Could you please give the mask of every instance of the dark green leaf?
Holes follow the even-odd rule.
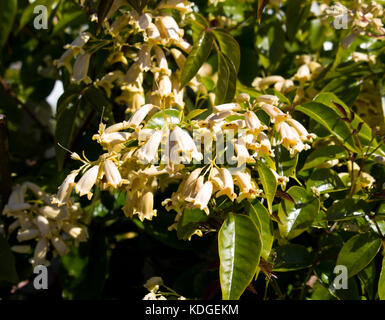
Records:
[[[281,236],[285,238],[291,239],[296,237],[306,230],[311,226],[313,221],[319,212],[320,204],[318,199],[301,187],[293,186],[287,192],[294,200],[297,204],[294,204],[290,201],[285,200],[280,203],[278,211],[278,216],[282,224],[278,225]]]
[[[385,300],[385,258],[384,256],[382,263],[382,267],[380,277],[378,284],[378,293],[380,300]]]
[[[353,199],[344,199],[335,203],[329,207],[323,220],[335,221],[348,220],[358,217],[363,216],[364,212],[359,200]]]
[[[326,128],[329,132],[335,136],[350,150],[354,152],[359,152],[353,138],[352,132],[346,123],[342,120],[340,115],[336,111],[329,107],[323,104],[316,102],[309,102],[301,106],[296,106],[296,110],[297,110],[307,115],[314,120]]]
[[[260,201],[256,201],[252,204],[250,204],[249,213],[250,218],[251,218],[259,229],[261,234],[262,246],[261,257],[267,260],[270,254],[272,247],[274,239],[273,228],[272,222],[269,214],[266,208],[262,205]]]
[[[236,215],[230,214],[223,224],[218,235],[218,245],[220,260],[220,279],[222,291],[222,296],[224,300],[238,300],[251,281],[256,272],[259,263],[261,250],[261,237],[258,229],[254,222],[247,216],[243,215]]]
[[[11,251],[7,241],[2,234],[1,236],[0,234],[0,262],[1,260],[0,267],[0,281],[7,281],[11,283],[16,283],[19,281],[17,273],[15,266],[15,262],[14,257],[12,251]]]
[[[338,191],[345,188],[345,186],[336,172],[330,169],[326,168],[322,168],[314,171],[310,177],[307,182],[307,190],[311,191],[313,187],[317,189],[321,193],[325,193]]]
[[[216,39],[219,43],[220,48],[221,52],[229,58],[233,63],[237,72],[238,72],[240,64],[241,55],[240,54],[240,48],[238,43],[234,38],[233,36],[226,32],[221,30],[216,29],[212,31]]]
[[[366,233],[364,234],[358,234],[349,239],[347,242],[345,242],[338,256],[337,260],[336,265],[342,265],[346,267],[348,271],[348,276],[349,278],[355,275],[367,266],[373,259],[375,257],[381,246],[381,240],[377,234],[371,233]]]
[[[274,199],[277,188],[277,182],[275,176],[272,172],[271,169],[261,162],[259,162],[258,167],[258,172],[263,188],[265,196],[267,201],[269,212],[272,213],[272,203]]]
[[[316,167],[321,167],[319,166],[325,165],[326,162],[335,159],[342,159],[347,157],[348,155],[346,151],[343,147],[335,145],[330,145],[328,146],[320,147],[314,150],[306,159],[305,165],[302,167],[301,171]]]
[[[215,104],[218,105],[225,103],[231,102],[235,94],[236,90],[236,70],[234,65],[230,59],[226,56],[220,52],[218,52],[218,76],[217,85],[215,93]]]
[[[278,247],[276,251],[276,259],[274,265],[273,271],[284,272],[303,269],[307,268],[311,265],[312,261],[312,257],[311,255],[304,246],[297,244],[289,244]]]
[[[182,70],[181,79],[181,87],[184,87],[197,73],[204,62],[206,61],[210,54],[213,44],[213,40],[211,34],[207,32],[203,31],[199,39],[192,49],[187,58]]]
[[[17,0],[2,0],[4,1],[0,1],[0,48],[3,47],[6,42],[8,38],[9,34],[13,28],[13,25],[15,17],[17,10]]]
[[[162,128],[165,123],[164,111],[159,111],[152,116],[147,123],[146,128],[154,129],[157,128]],[[180,120],[180,111],[175,109],[167,109],[165,112],[167,118],[167,122],[170,123],[175,124],[179,124]]]

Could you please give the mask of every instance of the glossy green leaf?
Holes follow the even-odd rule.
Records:
[[[376,264],[375,264],[373,260],[369,265],[358,273],[358,277],[361,282],[369,300],[374,300],[376,296],[377,286],[378,277]]]
[[[257,270],[260,258],[262,244],[261,243],[261,237],[258,229],[254,222],[247,216],[230,214],[223,224],[218,235],[218,245],[220,260],[220,280],[222,292],[222,298],[225,300],[238,300],[252,280]]]
[[[72,144],[78,130],[80,126],[80,118],[79,113],[81,109],[82,101],[80,94],[65,92],[59,99],[58,103],[56,119],[55,138],[56,143],[55,145],[57,165],[58,165],[58,170],[61,171],[66,157],[68,155],[68,151],[64,150],[59,144],[66,148],[71,149]]]
[[[336,172],[330,169],[326,168],[322,168],[314,171],[310,177],[307,182],[307,190],[310,191],[313,187],[317,189],[321,193],[326,193],[331,192],[338,191],[345,188],[345,186]]]
[[[288,245],[283,245],[277,248],[276,252],[276,257],[274,265],[273,271],[282,272],[292,271],[307,268],[312,265],[312,256],[304,246],[297,244],[286,244]]]
[[[336,137],[350,150],[354,152],[359,152],[355,143],[352,135],[352,131],[345,122],[341,119],[341,115],[331,108],[321,103],[317,102],[308,102],[301,106],[296,106],[296,110],[301,112],[307,115],[314,120],[323,126],[332,134]]]
[[[314,150],[306,159],[305,165],[302,167],[301,171],[307,170],[316,167],[320,167],[326,163],[328,161],[335,159],[342,159],[347,157],[348,155],[346,151],[343,147],[336,145],[328,145],[330,146],[326,146],[320,147]]]
[[[323,220],[334,221],[349,220],[357,217],[364,216],[365,212],[364,211],[359,200],[353,199],[343,199],[339,201],[332,204],[328,209]]]
[[[1,236],[0,234],[0,262],[1,260],[0,267],[0,281],[6,281],[12,283],[16,283],[19,281],[15,265],[15,260],[12,251],[11,251],[7,241],[2,234]]]
[[[187,58],[182,70],[181,77],[181,87],[184,87],[197,73],[202,65],[207,59],[209,56],[213,45],[213,41],[212,36],[210,33],[203,31],[197,43],[193,47]]]
[[[159,111],[152,116],[147,123],[145,127],[150,129],[161,128],[162,128],[165,123],[165,118],[164,113],[163,111]],[[179,124],[180,120],[180,111],[176,109],[168,109],[165,111],[167,122],[170,123],[175,124]]]
[[[296,34],[303,23],[306,19],[310,11],[311,4],[307,3],[306,1],[298,0],[288,0],[286,8],[286,32],[290,40],[292,40],[295,38]]]
[[[336,265],[343,265],[347,267],[348,273],[349,278],[355,275],[367,266],[373,259],[375,257],[381,246],[381,240],[377,234],[371,233],[365,233],[363,234],[358,234],[349,239],[347,242],[345,242],[337,258]]]
[[[322,92],[314,98],[314,101],[324,104],[329,107],[334,109],[338,114],[341,114],[338,109],[333,102],[337,103],[344,108],[349,117],[350,117],[352,111],[348,107],[342,100],[338,98],[335,94],[327,92]],[[358,135],[365,146],[372,141],[372,130],[369,125],[365,123],[363,119],[361,119],[356,113],[353,120],[352,125],[353,129],[357,129],[358,126],[362,121],[363,123]],[[377,143],[374,144],[377,145]]]
[[[189,113],[185,118],[186,122],[187,121],[191,120],[197,117],[207,111],[207,109],[195,109],[190,112]]]
[[[225,55],[218,51],[218,76],[217,85],[215,93],[215,104],[218,105],[225,103],[231,102],[235,94],[236,90],[236,86],[237,74],[235,66],[233,62]]]
[[[272,203],[274,199],[276,193],[277,187],[277,182],[275,176],[269,167],[267,167],[264,163],[260,162],[259,161],[257,170],[258,170],[259,177],[261,181],[266,199],[267,201],[269,212],[272,213]]]
[[[251,204],[250,203],[250,207],[248,211],[250,217],[254,222],[259,229],[261,234],[262,246],[261,257],[267,260],[270,254],[272,247],[274,239],[274,233],[272,221],[268,212],[266,208],[262,204],[259,200],[258,200]]]
[[[208,217],[204,211],[203,210],[195,209],[185,209],[181,217],[178,222],[177,233],[178,240],[179,239],[188,240],[195,232],[199,226],[201,222],[207,221]]]
[[[385,300],[385,258],[384,256],[382,263],[382,267],[380,276],[378,284],[378,293],[380,300]]]
[[[278,225],[281,236],[285,238],[291,239],[296,237],[309,228],[320,210],[320,201],[302,187],[292,186],[287,192],[294,200],[296,204],[292,203],[291,201],[285,200],[280,203],[278,211],[278,217],[282,223]]]
[[[3,47],[6,42],[11,31],[13,29],[13,25],[15,17],[17,10],[17,0],[2,0],[4,1],[0,1],[0,48]]]
[[[225,31],[217,29],[216,29],[212,31],[212,32],[219,44],[221,52],[229,58],[233,63],[237,72],[239,69],[241,56],[240,52],[240,48],[238,43],[234,38],[234,37]]]
[[[283,176],[290,177],[294,177],[296,173],[296,169],[298,161],[298,154],[294,155],[295,156],[290,155],[289,151],[281,145],[278,145],[275,151],[276,156],[275,157],[277,171],[278,175]]]

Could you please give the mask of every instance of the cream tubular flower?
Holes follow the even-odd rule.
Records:
[[[215,195],[218,197],[222,195],[227,195],[233,202],[236,197],[236,195],[234,192],[234,182],[232,176],[230,172],[227,168],[219,168],[221,169],[216,169],[217,173],[214,181],[213,182],[217,181],[217,187],[220,191]]]
[[[104,171],[107,181],[107,183],[111,186],[115,188],[121,185],[122,179],[119,171],[117,167],[114,163],[114,162],[108,159],[104,161]]]
[[[147,38],[146,36],[144,40],[147,41],[152,44],[158,44],[160,43],[162,39],[161,38],[160,32],[156,25],[153,23],[149,23],[148,28],[147,26],[146,30]]]
[[[155,71],[169,76],[171,75],[171,70],[169,69],[167,60],[163,51],[159,46],[155,46],[154,49],[155,51],[155,55],[157,63],[157,68],[155,68]]]
[[[259,144],[258,151],[258,156],[265,155],[273,156],[274,154],[273,150],[272,150],[270,141],[268,137],[264,132],[260,132],[258,135]]]
[[[71,61],[74,56],[74,55],[72,50],[66,50],[59,59],[59,60],[54,61],[58,69],[59,68],[63,66],[68,70],[68,72],[72,73],[72,66]]]
[[[187,13],[192,12],[192,3],[186,0],[162,0],[159,4],[157,8],[160,9],[176,9],[180,11],[182,15],[186,14]]]
[[[151,220],[153,216],[156,216],[157,212],[153,208],[154,200],[154,196],[152,191],[150,190],[146,190],[141,197],[139,201],[138,215],[140,220],[143,221],[144,219]]]
[[[163,133],[159,130],[156,130],[147,142],[138,151],[138,152],[137,156],[139,161],[145,164],[150,163],[155,163],[158,159],[158,151],[162,138]]]
[[[74,170],[69,174],[58,188],[58,192],[56,196],[52,198],[52,203],[54,204],[58,204],[58,206],[61,206],[67,204],[70,198],[73,188],[75,185],[75,179],[79,172],[78,170]]]
[[[186,130],[184,130],[177,126],[175,126],[175,127],[171,133],[170,138],[170,140],[176,142],[177,144],[178,145],[174,146],[172,152],[183,152],[183,156],[189,161],[193,159],[200,161],[203,159],[203,155],[199,152],[198,153],[197,147],[192,138]]]
[[[87,32],[83,32],[79,34],[79,35],[72,43],[64,46],[65,49],[68,49],[72,51],[75,58],[79,54],[84,54],[84,50],[82,49],[84,46],[89,40],[91,36],[91,34]]]
[[[209,214],[209,210],[207,206],[212,194],[213,190],[213,185],[211,181],[206,181],[203,185],[198,192],[193,200],[194,207],[196,207],[200,209],[200,210],[204,210],[207,215]]]
[[[52,244],[60,256],[66,255],[67,254],[69,250],[67,246],[63,240],[61,236],[57,236],[53,238],[52,237],[51,242]]]
[[[36,224],[39,230],[41,235],[44,237],[48,235],[51,230],[50,225],[50,224],[47,218],[41,215],[40,215],[36,217]]]
[[[262,104],[261,108],[264,111],[270,116],[272,124],[273,123],[278,123],[289,118],[289,115],[285,113],[284,113],[278,108],[272,105],[268,104]]]
[[[151,55],[152,45],[144,43],[141,48],[138,54],[138,58],[137,63],[141,70],[147,72],[151,67],[152,66],[151,61]]]
[[[167,75],[161,75],[158,77],[158,91],[161,97],[168,97],[172,95],[172,83],[169,76]]]
[[[260,121],[256,115],[253,111],[247,111],[245,114],[245,119],[246,125],[250,132],[254,134],[258,134],[260,132],[267,129],[267,126],[263,125]]]
[[[89,169],[76,184],[75,188],[76,192],[80,194],[80,196],[86,195],[89,200],[91,199],[93,194],[91,190],[94,185],[95,184],[98,177],[99,169],[99,165],[96,165]]]
[[[76,83],[79,83],[83,81],[83,82],[87,84],[92,82],[90,78],[87,76],[89,65],[89,63],[91,55],[89,53],[85,53],[83,54],[79,54],[75,61],[73,69],[73,74],[71,80],[72,81]]]
[[[234,181],[241,191],[237,199],[237,202],[241,202],[244,198],[253,199],[261,193],[261,190],[257,189],[254,181],[252,181],[250,173],[246,171],[236,171],[234,174],[235,181]]]
[[[198,168],[191,172],[191,173],[185,182],[182,192],[183,197],[186,198],[190,197],[195,196],[196,193],[194,194],[196,183],[197,185],[197,182],[202,170],[202,168]]]
[[[160,16],[155,19],[155,23],[158,28],[160,32],[162,37],[166,40],[166,43],[169,43],[173,41],[177,41],[181,39],[180,38],[181,36],[182,38],[184,33],[182,28],[181,30],[173,17],[169,16]]]
[[[312,140],[316,138],[316,135],[314,134],[309,134],[305,127],[299,122],[296,120],[291,118],[286,120],[286,122],[296,130],[300,137],[302,141],[314,141]]]
[[[213,107],[213,112],[217,113],[227,111],[235,111],[240,109],[238,103],[228,103],[226,104],[218,105]]]
[[[185,65],[186,58],[181,51],[175,48],[171,48],[170,51],[179,69],[183,69],[184,63]]]
[[[299,68],[297,72],[294,76],[294,79],[297,80],[302,83],[311,80],[311,76],[309,67],[305,64]]]
[[[20,242],[27,241],[35,238],[39,236],[39,230],[37,229],[32,228],[30,229],[23,230],[18,232],[17,236],[17,240]]]
[[[39,240],[36,246],[34,251],[34,255],[33,260],[35,265],[44,264],[45,264],[46,260],[45,259],[49,249],[49,243],[47,239],[45,238],[43,238]]]
[[[277,106],[279,102],[279,98],[273,95],[261,95],[257,97],[256,100],[257,103],[263,103],[270,104],[274,106]]]

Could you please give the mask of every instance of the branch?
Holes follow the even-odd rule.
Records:
[[[32,119],[45,134],[49,137],[52,142],[54,141],[54,138],[52,134],[45,125],[41,123],[39,119],[36,116],[33,111],[30,110],[27,104],[23,102],[18,98],[16,94],[5,82],[1,76],[0,77],[0,83],[3,88],[17,103],[21,105],[23,109]]]
[[[8,143],[8,135],[6,115],[0,114],[0,175],[1,191],[2,207],[7,203],[9,195],[10,195],[12,187],[11,173],[10,164],[9,150]]]

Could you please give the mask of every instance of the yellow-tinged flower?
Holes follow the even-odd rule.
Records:
[[[118,70],[115,71],[111,72],[110,72],[102,77],[103,78],[99,80],[94,83],[94,85],[98,87],[102,87],[106,92],[108,97],[112,96],[111,95],[111,90],[114,86],[113,84],[116,80],[119,84],[123,81],[124,75],[122,71]]]
[[[262,131],[267,129],[267,126],[263,125],[260,121],[256,115],[253,111],[247,111],[245,114],[245,122],[249,132],[256,134],[260,133]]]
[[[51,239],[51,242],[54,247],[58,253],[58,254],[62,256],[67,254],[69,250],[69,249],[65,243],[61,236],[56,236]]]
[[[248,162],[255,162],[255,160],[254,158],[250,156],[249,152],[247,149],[246,145],[243,143],[234,143],[234,147],[237,155],[236,158],[236,159],[238,163],[238,167],[239,167],[243,164],[247,163]]]
[[[211,198],[211,197],[213,190],[213,185],[211,181],[206,181],[203,185],[198,192],[193,200],[193,203],[194,207],[201,209],[199,210],[204,210],[207,215],[209,214],[208,203]]]
[[[157,8],[160,9],[176,9],[180,11],[182,15],[186,14],[187,13],[192,12],[192,3],[186,0],[162,0],[159,4]]]
[[[259,142],[259,146],[257,150],[258,152],[258,156],[265,155],[273,156],[274,154],[273,149],[272,151],[271,144],[269,138],[264,132],[260,132],[257,138]]]
[[[138,60],[136,61],[141,70],[146,72],[150,69],[152,65],[151,60],[151,54],[152,46],[153,45],[144,43],[145,44],[142,44],[141,48],[138,54]]]
[[[228,111],[236,111],[240,109],[239,104],[237,103],[227,103],[225,104],[217,105],[213,107],[213,111],[216,113]]]
[[[179,41],[181,36],[182,38],[184,33],[182,28],[181,30],[173,17],[167,15],[165,16],[160,16],[155,19],[155,23],[159,30],[163,39],[166,41],[166,44],[170,44],[173,41]]]
[[[159,30],[155,24],[151,22],[146,29],[146,35],[147,35],[144,40],[151,44],[160,44],[162,39],[161,40],[161,35]]]
[[[216,192],[216,197],[218,197],[222,195],[227,195],[232,201],[236,198],[236,194],[234,192],[234,182],[232,176],[230,172],[227,168],[220,168],[218,169],[214,167],[210,175],[210,181],[212,181],[214,185]]]
[[[302,141],[314,141],[312,140],[316,138],[316,135],[314,134],[309,134],[305,127],[300,123],[296,120],[291,118],[286,120],[286,122],[296,130],[300,137]]]
[[[58,188],[58,192],[56,196],[52,198],[52,203],[57,205],[60,206],[67,204],[69,200],[70,196],[75,185],[75,179],[79,172],[79,170],[74,170],[69,174]]]
[[[156,130],[146,143],[138,150],[137,155],[139,161],[145,164],[151,163],[155,163],[158,159],[158,150],[162,139],[163,133],[163,132],[159,130]]]
[[[143,219],[152,220],[153,216],[156,216],[157,212],[153,207],[154,201],[154,195],[152,190],[148,189],[149,190],[145,190],[139,200],[139,205],[136,213],[138,214],[140,220],[143,221],[145,220]]]
[[[66,206],[64,206],[60,207],[60,208],[49,205],[50,206],[44,206],[40,208],[39,209],[39,213],[46,217],[50,219],[57,220],[62,220],[66,218],[68,213],[68,210]],[[66,204],[66,203],[67,202],[63,203]]]
[[[82,177],[76,184],[75,188],[76,192],[80,194],[80,196],[86,195],[89,200],[91,199],[93,194],[91,191],[92,188],[96,182],[98,177],[99,169],[99,165],[95,165],[88,170],[86,172]]]
[[[186,58],[183,53],[179,50],[175,48],[171,48],[170,51],[179,69],[183,69],[184,64],[186,60]]]
[[[115,188],[121,185],[122,179],[119,171],[117,167],[114,163],[114,162],[109,159],[108,159],[104,161],[104,171],[107,181],[108,184]]]
[[[79,54],[76,59],[73,68],[73,72],[71,80],[76,83],[79,83],[83,81],[83,82],[87,84],[92,82],[90,78],[87,76],[89,65],[89,63],[91,55],[89,53],[85,53],[83,54]]]
[[[294,76],[294,79],[297,80],[302,83],[303,82],[309,81],[311,80],[311,76],[309,67],[305,64],[299,68],[297,72]]]
[[[287,149],[288,149],[291,154],[293,154],[297,152],[300,152],[309,148],[309,146],[304,144],[301,139],[297,130],[284,121],[276,124],[277,131],[281,134],[281,139],[280,143]]]
[[[24,254],[30,253],[31,251],[31,246],[29,245],[15,245],[10,248],[13,252]]]
[[[78,54],[84,54],[84,50],[83,49],[84,45],[88,42],[91,36],[91,34],[87,32],[81,32],[78,37],[70,44],[65,45],[64,48],[72,51],[73,52],[73,56],[77,58]]]
[[[275,106],[268,104],[262,104],[261,108],[264,111],[270,116],[272,124],[273,123],[277,123],[275,124],[282,122],[282,121],[288,119],[290,116],[288,114],[284,113],[278,108]]]
[[[158,90],[157,90],[161,97],[168,97],[172,95],[172,84],[169,76],[164,74],[162,74],[156,77],[158,84]]]
[[[20,230],[17,235],[17,240],[20,242],[27,241],[36,238],[39,234],[39,230],[37,229],[32,228],[30,229]]]
[[[244,198],[253,199],[260,195],[262,191],[258,189],[255,183],[251,178],[251,174],[247,171],[236,171],[234,174],[234,183],[239,187],[240,191],[240,193],[237,199],[237,202],[241,202]]]
[[[167,60],[165,55],[163,51],[159,46],[155,46],[154,48],[156,60],[157,62],[157,67],[152,69],[154,72],[158,72],[169,76],[171,75],[171,70],[169,69]]]
[[[175,126],[171,133],[170,137],[170,141],[176,142],[176,144],[171,151],[172,155],[172,159],[176,159],[176,157],[181,151],[183,154],[182,158],[190,162],[193,159],[199,161],[203,159],[203,155],[199,152],[198,153],[197,147],[192,138],[186,130],[184,130],[177,126]]]
[[[59,68],[63,66],[68,70],[68,72],[72,73],[72,66],[71,62],[74,56],[73,51],[71,50],[66,50],[59,59],[55,61],[56,66]]]
[[[36,217],[36,225],[37,225],[41,235],[44,237],[48,235],[51,230],[50,225],[50,224],[47,218],[41,215],[40,215]]]
[[[43,238],[39,240],[36,246],[34,251],[33,264],[36,265],[46,265],[47,262],[46,259],[45,259],[49,249],[49,243],[47,239],[45,238]]]
[[[269,104],[275,106],[277,106],[279,102],[279,98],[273,95],[261,95],[257,97],[255,101],[258,103],[264,103]]]

